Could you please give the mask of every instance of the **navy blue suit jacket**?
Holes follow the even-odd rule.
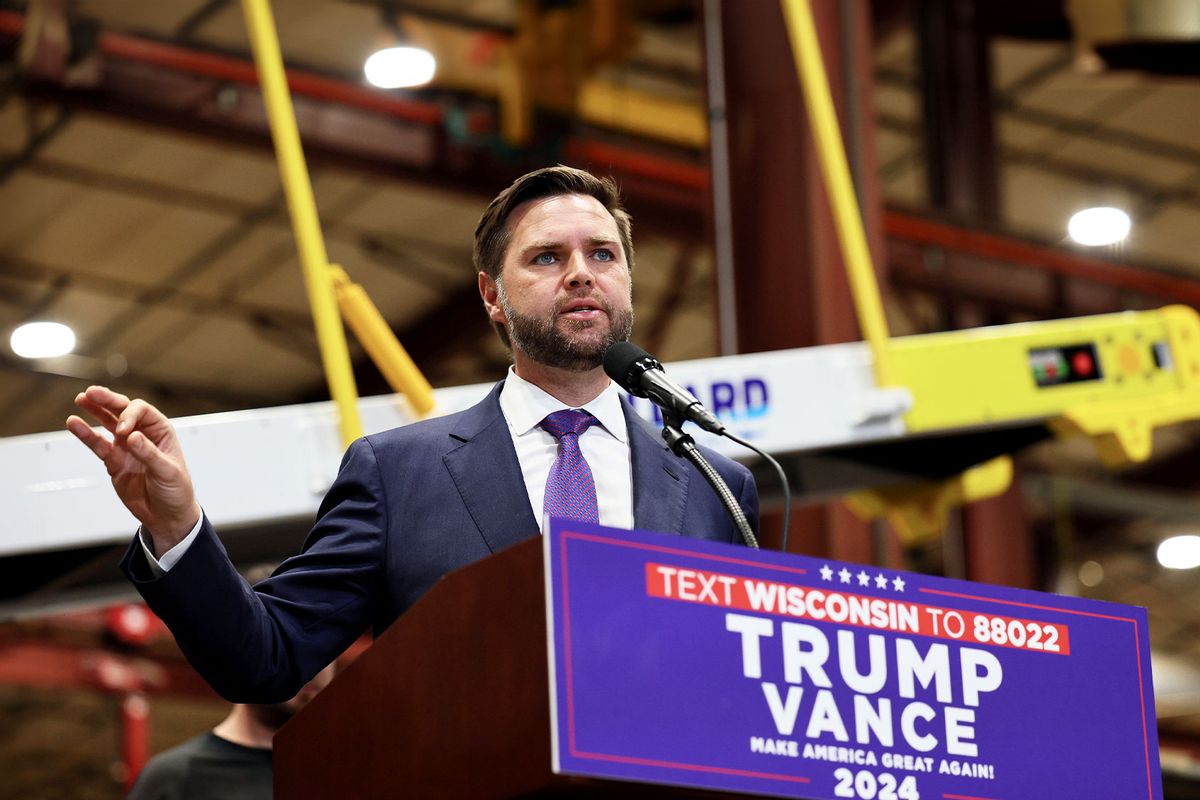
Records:
[[[121,564],[150,607],[168,624],[188,659],[219,693],[231,701],[263,703],[285,701],[369,627],[380,632],[445,574],[539,533],[508,427],[499,407],[499,383],[482,402],[462,412],[361,438],[350,446],[301,553],[285,561],[272,577],[251,588],[236,572],[206,519],[195,542],[168,573],[155,579],[136,539]],[[668,451],[657,429],[623,404],[629,426],[635,527],[725,542],[741,541],[718,498],[695,468]],[[711,451],[705,452],[757,528],[759,497],[748,469]]]

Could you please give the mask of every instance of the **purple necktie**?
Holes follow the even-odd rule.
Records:
[[[593,475],[579,447],[578,437],[597,420],[589,412],[567,409],[549,414],[539,425],[557,440],[559,445],[558,454],[550,470],[546,483],[543,508],[546,515],[595,523],[599,523],[598,506]]]

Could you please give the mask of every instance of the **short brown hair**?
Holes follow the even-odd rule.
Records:
[[[614,218],[628,267],[632,270],[634,263],[631,217],[623,208],[618,187],[611,178],[599,178],[585,171],[562,165],[532,171],[520,177],[493,199],[482,216],[475,231],[473,258],[475,268],[495,280],[499,279],[510,236],[507,219],[518,205],[531,200],[562,195],[579,194],[593,197],[603,205]]]

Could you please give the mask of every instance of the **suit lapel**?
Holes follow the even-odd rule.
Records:
[[[658,428],[644,419],[623,400],[622,407],[627,421],[632,465],[634,524],[637,529],[673,533],[682,533],[689,474],[681,460],[671,453],[662,439]]]
[[[508,427],[499,407],[499,394],[502,382],[480,403],[464,412],[448,441],[449,447],[443,459],[468,511],[490,550],[494,552],[537,535],[540,527],[531,510],[527,491]]]

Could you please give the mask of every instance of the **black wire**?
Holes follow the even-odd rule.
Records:
[[[781,551],[787,553],[791,506],[791,497],[790,486],[783,468],[775,458],[744,439],[726,430],[721,435],[751,450],[762,457],[773,466],[779,477],[784,493],[784,515]]]

